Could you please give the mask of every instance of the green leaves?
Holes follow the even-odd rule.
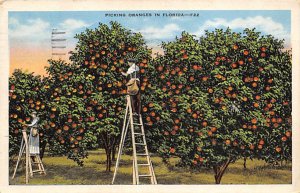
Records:
[[[271,162],[291,159],[291,52],[282,51],[283,41],[275,39],[271,36],[262,36],[254,29],[245,29],[243,33],[232,32],[229,28],[225,30],[206,31],[204,35],[198,39],[186,32],[182,32],[181,36],[169,42],[162,42],[163,55],[158,54],[156,58],[151,58],[151,52],[140,33],[134,33],[113,21],[109,25],[101,24],[95,29],[89,29],[75,36],[78,40],[76,47],[70,58],[71,62],[49,60],[49,67],[45,67],[49,76],[45,78],[16,70],[10,80],[10,125],[11,152],[15,152],[16,143],[20,138],[20,122],[28,117],[31,110],[38,108],[43,120],[43,135],[53,146],[51,153],[64,154],[81,164],[88,148],[103,147],[109,152],[116,146],[122,125],[125,107],[126,79],[120,74],[128,69],[127,62],[128,58],[135,58],[140,68],[141,78],[142,108],[148,143],[151,151],[159,153],[164,159],[173,156],[180,156],[182,166],[201,167],[221,166],[228,157],[235,160],[243,156],[256,157]]]

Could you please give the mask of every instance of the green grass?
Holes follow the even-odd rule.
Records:
[[[47,174],[45,175],[35,174],[33,178],[31,178],[29,184],[49,184],[53,185],[57,184],[64,185],[70,184],[87,185],[97,184],[98,185],[111,184],[113,172],[105,172],[105,153],[101,150],[89,152],[89,157],[85,161],[83,167],[78,167],[76,163],[63,157],[44,157],[43,161]],[[266,165],[264,161],[254,160],[247,160],[247,169],[243,169],[243,160],[238,160],[235,164],[230,164],[223,177],[221,183],[224,184],[291,184],[292,180],[292,168],[290,163],[283,167],[276,168]],[[171,159],[170,165],[163,164],[161,158],[155,156],[151,157],[153,164],[158,184],[214,184],[213,170],[203,169],[202,171],[192,172],[186,169],[174,167],[177,161],[175,158]],[[115,184],[132,184],[132,163],[131,156],[126,155],[122,155],[122,160],[118,172]],[[10,185],[20,184],[24,184],[25,180],[25,175],[24,167],[20,167],[14,180],[10,179]],[[11,164],[10,169],[10,176],[12,176],[14,164]],[[22,162],[20,166],[24,166],[24,162]],[[112,171],[115,169],[112,166]]]

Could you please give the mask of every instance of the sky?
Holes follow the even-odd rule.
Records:
[[[54,52],[67,52],[73,50],[76,44],[75,34],[83,32],[87,28],[92,29],[96,28],[100,23],[109,24],[110,21],[116,21],[134,32],[141,32],[145,39],[148,46],[152,48],[154,53],[161,52],[159,44],[163,41],[170,41],[174,40],[176,36],[180,36],[182,31],[186,31],[198,37],[202,36],[206,30],[212,31],[216,28],[230,28],[236,32],[241,32],[246,28],[255,28],[264,35],[270,34],[279,39],[285,39],[285,46],[288,50],[291,46],[291,15],[290,11],[281,10],[267,11],[253,10],[249,11],[245,10],[196,10],[184,11],[180,10],[174,11],[143,11],[47,11],[39,12],[35,11],[19,12],[9,12],[8,28],[9,32],[10,62],[10,73],[17,68],[43,75],[45,74],[44,66],[48,65],[46,61],[52,57],[51,38],[51,31],[55,28],[67,34],[54,36],[54,38],[62,38],[67,40],[56,45],[65,45],[67,49],[59,50],[54,48]],[[137,14],[144,14],[138,17]]]

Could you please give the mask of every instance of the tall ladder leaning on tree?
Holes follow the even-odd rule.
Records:
[[[133,154],[133,184],[138,185],[145,181],[151,184],[157,184],[157,183],[152,163],[149,153],[146,141],[145,133],[141,114],[137,115],[133,115],[132,106],[129,94],[126,97],[127,102],[122,131],[121,136],[116,163],[116,164],[112,181],[114,185],[120,161],[125,141],[129,126],[130,126]],[[145,169],[149,173],[140,173],[145,171]],[[140,179],[146,179],[143,181]]]

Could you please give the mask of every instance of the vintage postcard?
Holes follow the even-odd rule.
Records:
[[[24,191],[39,192],[67,191],[80,192],[130,192],[134,191],[149,192],[205,192],[209,191],[226,192],[299,192],[299,139],[299,124],[299,89],[299,36],[300,4],[297,0],[281,1],[255,1],[250,3],[226,1],[109,1],[5,1],[0,4],[1,14],[1,125],[1,176],[0,192]]]

